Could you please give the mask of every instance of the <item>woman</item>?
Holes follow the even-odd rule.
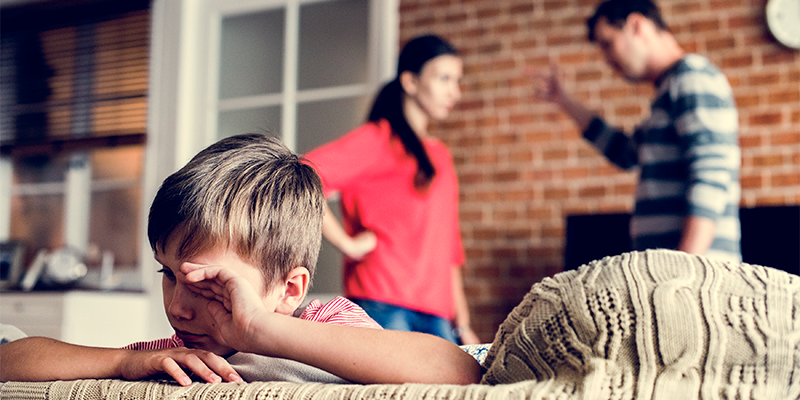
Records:
[[[438,37],[429,35],[416,38],[406,44],[400,54],[396,78],[384,86],[376,98],[366,123],[335,141],[318,148],[305,155],[322,177],[326,197],[337,191],[341,197],[343,226],[327,209],[323,227],[323,235],[345,254],[344,277],[345,295],[365,309],[370,316],[387,329],[419,331],[437,335],[458,343],[473,344],[480,342],[469,326],[469,314],[464,293],[461,272],[464,256],[458,219],[458,186],[451,155],[442,142],[428,135],[429,123],[445,119],[460,98],[459,82],[463,72],[462,62],[451,45]]]

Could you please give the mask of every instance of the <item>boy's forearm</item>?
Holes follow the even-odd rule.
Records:
[[[325,370],[342,378],[359,383],[411,383],[469,384],[479,382],[481,374],[480,366],[474,358],[452,343],[435,336],[413,332],[405,332],[334,325],[308,321],[275,314],[271,321],[263,321],[264,335],[257,335],[259,341],[254,353],[291,359]]]
[[[120,377],[120,366],[126,350],[106,348],[98,348],[74,345],[48,338],[40,337],[30,337],[11,342],[0,346],[0,381],[40,381],[63,380],[94,378],[113,378]]]

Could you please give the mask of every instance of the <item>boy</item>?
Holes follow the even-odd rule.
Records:
[[[275,138],[254,134],[226,138],[200,152],[187,165],[164,181],[151,207],[148,223],[148,238],[161,267],[164,304],[169,322],[177,333],[172,338],[115,349],[79,346],[39,337],[25,338],[0,346],[0,381],[36,381],[105,378],[143,379],[166,373],[184,386],[192,383],[187,371],[205,382],[242,382],[244,377],[228,362],[240,358],[250,380],[271,380],[270,371],[264,371],[264,360],[288,359],[320,369],[344,380],[361,383],[477,383],[480,379],[480,366],[469,354],[441,338],[423,334],[378,329],[362,310],[343,299],[337,299],[333,307],[312,304],[302,319],[293,316],[306,295],[320,246],[324,199],[317,174]]]

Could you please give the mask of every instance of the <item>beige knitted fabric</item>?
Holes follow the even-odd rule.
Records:
[[[329,399],[350,400],[373,399],[548,399],[571,400],[609,399],[662,399],[777,400],[800,399],[800,278],[777,270],[744,264],[726,264],[669,250],[630,253],[597,261],[574,271],[566,272],[537,284],[502,324],[484,364],[488,369],[483,384],[466,386],[410,384],[398,385],[345,385],[312,383],[256,382],[245,384],[195,384],[185,389],[172,383],[96,380],[32,383],[7,382],[0,390],[3,399],[163,399]]]
[[[659,250],[630,253],[593,262],[574,271],[563,273],[537,284],[501,326],[484,363],[489,368],[482,380],[488,384],[515,382],[526,379],[550,382],[552,396],[579,399],[681,399],[799,399],[800,392],[800,278],[782,271],[745,264],[728,264],[673,251]]]

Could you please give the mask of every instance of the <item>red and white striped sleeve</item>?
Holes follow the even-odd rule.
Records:
[[[379,329],[383,329],[380,325],[370,317],[366,313],[362,308],[344,297],[338,296],[333,299],[324,305],[317,299],[311,301],[300,316],[301,319],[332,324]]]
[[[182,340],[175,335],[171,336],[173,337],[154,340],[153,341],[137,342],[123,347],[123,349],[132,350],[157,350],[180,347],[184,347]]]

